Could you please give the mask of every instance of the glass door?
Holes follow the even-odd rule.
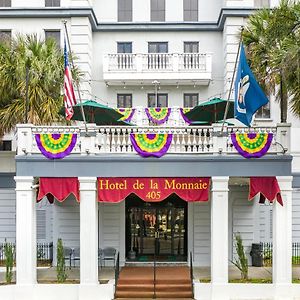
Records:
[[[178,207],[174,206],[170,203],[164,206],[157,203],[148,203],[142,207],[131,207],[127,209],[127,214],[126,218],[127,222],[126,229],[127,236],[126,240],[127,258],[130,260],[145,261],[151,261],[155,258],[161,261],[185,261],[187,256],[186,207]]]

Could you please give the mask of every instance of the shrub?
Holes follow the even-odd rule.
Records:
[[[241,274],[241,279],[244,280],[248,280],[248,260],[244,250],[242,238],[241,238],[240,234],[235,234],[235,247],[238,257],[234,261],[230,261],[240,270]]]
[[[6,272],[5,276],[7,284],[12,282],[13,273],[12,272],[14,260],[14,248],[12,244],[5,241],[4,248],[5,262]]]
[[[57,279],[59,283],[62,283],[66,281],[67,277],[65,265],[64,252],[62,239],[59,238],[57,244],[57,269],[56,267],[57,273]]]

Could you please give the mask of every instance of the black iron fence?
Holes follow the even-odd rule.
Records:
[[[49,243],[37,243],[37,263],[40,265],[51,265],[53,261],[53,243],[51,242]],[[4,265],[5,263],[5,258],[4,247],[5,243],[0,243],[0,265]],[[14,257],[14,261],[15,263],[16,255],[16,247],[15,243],[7,243],[12,246]]]
[[[273,245],[270,241],[269,243],[260,243],[262,248],[263,258],[263,262],[264,266],[271,266],[272,264],[272,259]],[[294,242],[293,244],[292,242],[292,264],[295,265],[300,265],[300,243],[298,243]]]

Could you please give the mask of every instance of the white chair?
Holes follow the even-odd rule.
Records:
[[[80,248],[78,247],[76,248],[74,248],[72,252],[72,257],[74,268],[76,265],[76,261],[79,261],[80,259]]]
[[[115,268],[115,261],[116,249],[112,247],[107,247],[102,250],[102,254],[100,260],[101,263],[102,261],[105,268],[105,262],[108,261],[113,261],[113,265]],[[102,267],[102,262],[101,265]]]
[[[65,261],[68,260],[69,260],[69,266],[71,269],[71,263],[72,249],[69,247],[65,247],[63,248],[64,252],[64,257]]]

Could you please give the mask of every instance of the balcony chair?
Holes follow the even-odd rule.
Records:
[[[81,248],[77,247],[73,249],[72,254],[73,265],[75,268],[76,264],[76,261],[79,261],[80,259],[80,249]]]
[[[102,262],[104,266],[105,268],[105,262],[108,261],[113,261],[113,265],[115,268],[115,263],[116,249],[112,247],[107,247],[103,249],[101,249],[102,253],[100,257],[100,264],[102,268]]]
[[[64,259],[65,261],[69,260],[69,266],[71,270],[71,263],[72,249],[69,247],[65,247],[63,248],[64,254]]]

